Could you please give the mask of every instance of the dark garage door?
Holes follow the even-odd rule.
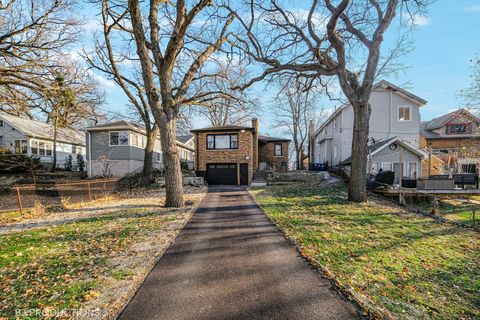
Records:
[[[207,164],[207,182],[212,185],[237,185],[237,164]]]

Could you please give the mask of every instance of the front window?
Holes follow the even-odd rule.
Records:
[[[120,131],[116,132],[110,132],[110,145],[113,146],[128,146],[129,144],[129,132],[123,131]]]
[[[51,156],[52,154],[53,147],[53,143],[49,142],[44,142],[36,140],[32,140],[31,143],[31,152],[33,155],[46,156]]]
[[[27,140],[15,140],[14,144],[15,150],[15,154],[27,154],[28,149],[27,146]]]
[[[207,135],[207,148],[208,150],[217,149],[238,149],[238,134],[219,134],[217,135]]]
[[[472,130],[471,124],[467,123],[457,123],[453,124],[448,124],[447,127],[447,134],[467,134],[472,132],[471,128]]]
[[[282,156],[282,145],[280,144],[275,144],[274,149],[274,155],[277,156]]]
[[[411,119],[411,106],[400,106],[398,110],[398,120],[401,121],[410,121]]]
[[[74,145],[72,145],[72,149],[71,153],[74,154],[78,153],[77,152],[77,147]]]

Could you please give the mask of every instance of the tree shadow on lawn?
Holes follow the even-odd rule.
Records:
[[[127,209],[110,212],[110,211],[96,215],[92,215],[76,217],[48,218],[49,217],[39,220],[28,221],[17,223],[13,223],[2,226],[0,226],[0,235],[2,235],[45,227],[55,227],[72,223],[96,222],[105,221],[112,221],[118,219],[124,219],[153,216],[155,215],[168,216],[172,216],[181,213],[185,213],[192,209],[189,207],[179,209],[175,209],[160,207],[156,207],[157,210],[152,210],[155,206],[150,207],[150,206],[135,205],[130,207]]]

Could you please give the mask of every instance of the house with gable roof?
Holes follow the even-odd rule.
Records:
[[[399,172],[399,160],[394,148],[401,148],[405,152],[404,173],[409,173],[409,177],[416,178],[421,176],[421,161],[427,154],[419,148],[420,108],[426,104],[425,100],[412,93],[385,80],[382,80],[373,86],[370,101],[371,108],[369,142],[370,159],[367,171],[373,174],[377,173],[380,169]],[[352,151],[353,125],[354,118],[353,107],[349,104],[345,104],[335,110],[330,117],[315,130],[311,128],[309,139],[309,161],[313,164],[327,163],[331,165],[344,165],[348,167]]]
[[[54,129],[52,125],[27,118],[13,115],[0,111],[0,147],[6,149],[15,154],[20,154],[32,156],[39,158],[42,164],[48,165],[52,163],[53,159],[53,137]],[[57,134],[56,145],[57,167],[64,168],[67,160],[71,155],[72,159],[73,170],[76,168],[76,163],[77,155],[81,155],[84,159],[86,154],[85,145],[85,135],[83,131],[70,128],[57,128]]]

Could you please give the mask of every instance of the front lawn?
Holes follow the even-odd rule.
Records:
[[[344,287],[369,298],[375,305],[386,309],[398,319],[480,319],[480,235],[474,231],[436,222],[432,219],[405,212],[400,208],[378,198],[373,198],[366,204],[356,204],[346,201],[347,190],[344,185],[322,185],[294,184],[290,185],[276,185],[251,191],[268,215],[290,238],[294,239],[303,254],[322,266]]]
[[[103,203],[101,208],[82,208],[85,216],[76,211],[74,220],[66,213],[66,221],[60,221],[52,216],[51,221],[40,221],[38,226],[28,225],[23,231],[11,230],[2,227],[9,232],[0,236],[0,319],[7,318],[36,319],[48,315],[55,315],[59,318],[74,318],[78,315],[86,319],[100,318],[113,312],[122,297],[135,282],[145,275],[146,269],[171,242],[189,217],[193,205],[197,205],[204,196],[203,189],[196,194],[185,195],[190,206],[184,209],[165,209],[158,205],[161,201],[157,196]],[[97,210],[102,214],[95,214]]]

